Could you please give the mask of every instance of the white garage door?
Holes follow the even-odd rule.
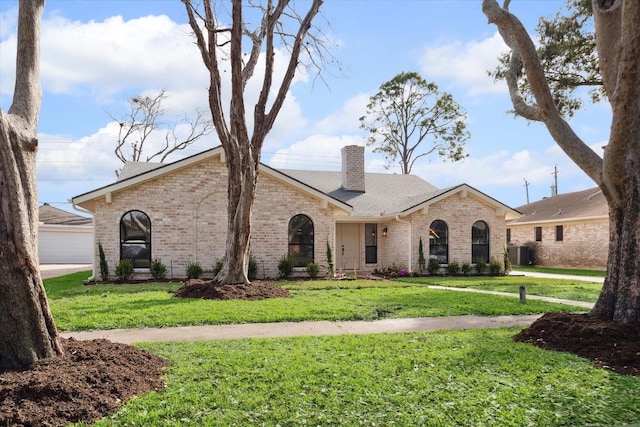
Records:
[[[41,264],[89,264],[93,262],[93,231],[92,227],[77,226],[55,229],[54,226],[41,227],[39,233],[39,259]]]

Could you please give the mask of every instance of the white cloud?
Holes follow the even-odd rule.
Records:
[[[467,87],[470,95],[475,96],[488,93],[507,93],[505,83],[494,83],[493,79],[487,75],[487,70],[493,70],[498,64],[497,56],[508,49],[504,43],[500,35],[496,32],[492,37],[479,41],[462,42],[458,41],[444,45],[428,46],[423,53],[420,63],[427,80],[438,78],[451,78],[457,86]]]
[[[319,132],[330,134],[338,132],[357,132],[359,129],[359,119],[366,111],[366,106],[369,101],[370,96],[364,93],[360,93],[349,99],[334,113],[318,122],[314,127]]]
[[[275,152],[266,163],[275,168],[280,169],[325,170],[340,170],[341,166],[341,156],[340,152],[341,148],[347,145],[362,145],[362,141],[361,137],[354,135],[332,136],[321,134],[316,134],[293,144],[287,148],[283,148]]]

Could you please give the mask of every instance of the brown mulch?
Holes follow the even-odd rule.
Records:
[[[608,319],[573,313],[547,313],[514,337],[514,341],[531,343],[544,349],[569,352],[593,361],[595,366],[613,371],[623,375],[640,376],[640,325],[615,323]]]
[[[67,354],[63,357],[41,360],[32,371],[0,373],[0,426],[64,426],[72,422],[92,423],[103,416],[117,411],[120,404],[133,397],[151,390],[161,390],[165,387],[162,378],[167,361],[137,348],[104,340],[80,341],[71,339],[62,341]],[[619,325],[605,319],[590,317],[584,314],[554,313],[545,315],[514,337],[515,341],[528,342],[546,349],[570,352],[592,360],[595,366],[612,370],[620,374],[640,376],[640,325]],[[225,287],[204,281],[193,280],[181,290],[186,294],[190,294],[195,298],[222,298],[261,299],[273,294],[276,298],[289,296],[288,291],[267,283],[254,282],[251,286]]]
[[[25,371],[12,371],[0,373],[0,426],[64,426],[73,422],[93,423],[107,414],[116,412],[120,404],[134,397],[152,390],[162,390],[165,386],[163,377],[168,361],[135,347],[103,340],[79,341],[71,339],[62,339],[65,356],[39,360],[33,369]]]
[[[291,296],[290,292],[285,289],[267,282],[255,281],[248,285],[222,285],[212,280],[190,279],[183,284],[175,293],[174,296],[184,298],[214,299],[221,300],[241,299],[246,300],[260,300],[270,298],[285,298]]]

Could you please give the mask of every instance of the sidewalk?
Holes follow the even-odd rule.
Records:
[[[183,327],[120,329],[93,331],[65,332],[61,333],[62,337],[80,340],[103,339],[126,344],[137,342],[156,342],[235,339],[248,338],[263,338],[328,335],[413,332],[421,331],[484,328],[513,327],[528,326],[541,315],[533,315],[487,317],[485,316],[456,316],[429,318],[386,319],[374,321],[334,321],[292,322],[250,324],[187,326]]]

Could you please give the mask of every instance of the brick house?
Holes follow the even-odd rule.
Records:
[[[309,261],[326,267],[327,243],[331,246],[336,269],[367,271],[394,264],[417,272],[419,241],[423,241],[425,257],[437,258],[445,266],[449,261],[471,262],[479,257],[502,259],[506,234],[506,221],[519,217],[518,212],[466,184],[440,189],[414,175],[364,173],[364,146],[347,146],[342,149],[342,172],[279,170],[261,164],[253,213],[251,250],[258,263],[258,278],[278,277],[278,261],[286,252],[295,255],[297,265],[302,271]],[[199,262],[205,270],[211,270],[216,260],[224,256],[227,220],[227,171],[223,149],[218,147],[169,164],[127,162],[116,182],[73,198],[73,205],[93,214],[95,232],[94,273],[99,272],[98,243],[102,244],[111,272],[122,258],[133,259],[138,274],[146,273],[151,260],[158,258],[167,266],[172,277],[184,277],[187,263]]]
[[[533,264],[544,266],[569,267],[576,267],[590,269],[605,269],[608,255],[609,227],[608,205],[602,192],[598,187],[586,190],[556,195],[516,208],[516,210],[522,213],[522,217],[507,222],[507,243],[514,246],[527,246],[530,250]]]

